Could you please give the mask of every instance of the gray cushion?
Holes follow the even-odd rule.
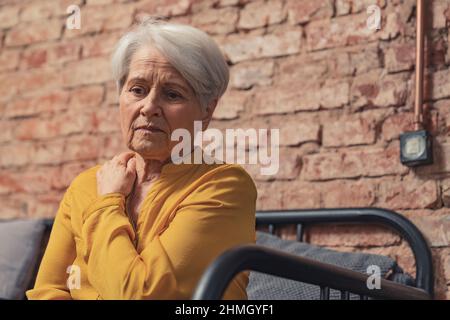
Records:
[[[23,299],[26,291],[34,275],[38,260],[45,228],[44,224],[42,220],[10,220],[8,221],[0,221],[0,298],[5,299]]]
[[[388,257],[378,255],[362,253],[348,253],[334,251],[306,243],[290,240],[285,240],[268,233],[257,231],[257,244],[327,263],[339,266],[366,274],[368,266],[373,265],[379,266],[382,277],[386,277],[388,272],[402,273],[403,271],[397,266],[396,262]],[[247,292],[249,300],[315,300],[320,298],[320,288],[317,286],[257,272],[251,270],[249,278],[249,284],[247,288]],[[336,290],[330,290],[330,299],[340,299],[340,292]],[[411,284],[412,278],[405,274],[404,277],[397,277]],[[354,299],[360,298],[352,293],[349,298]]]

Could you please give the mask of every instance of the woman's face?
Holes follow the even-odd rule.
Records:
[[[138,153],[145,159],[151,159],[165,161],[170,158],[171,150],[180,141],[170,141],[171,133],[178,128],[184,128],[190,132],[193,140],[194,120],[200,120],[209,121],[212,112],[202,110],[192,88],[182,76],[169,63],[157,50],[151,47],[144,47],[135,52],[130,63],[129,73],[120,94],[119,102],[122,134],[128,148]]]

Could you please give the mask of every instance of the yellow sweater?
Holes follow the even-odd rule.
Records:
[[[42,260],[34,288],[26,292],[28,299],[191,299],[199,279],[209,264],[223,252],[237,245],[256,242],[255,219],[256,188],[251,178],[240,166],[225,164],[220,165],[168,164],[163,167],[160,178],[155,181],[142,204],[135,231],[125,209],[125,197],[119,193],[97,196],[96,173],[100,165],[90,168],[76,177],[67,190],[60,204],[46,251]],[[247,299],[246,289],[250,273],[246,270],[235,277],[225,292],[223,299]]]

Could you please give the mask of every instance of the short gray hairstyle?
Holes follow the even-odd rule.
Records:
[[[129,68],[133,54],[141,47],[147,45],[153,45],[185,79],[191,86],[203,109],[214,99],[219,99],[226,91],[229,80],[229,69],[223,54],[213,39],[204,32],[191,26],[169,22],[153,17],[145,17],[135,28],[123,35],[117,44],[112,55],[112,73],[120,94],[129,73]]]

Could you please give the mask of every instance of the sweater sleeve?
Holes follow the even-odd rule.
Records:
[[[76,249],[71,224],[70,214],[72,198],[72,192],[70,186],[60,203],[53,225],[49,240],[39,268],[34,288],[26,292],[27,298],[31,300],[38,299],[42,299],[65,300],[72,299],[67,283],[68,276],[67,269],[73,262],[76,256]]]
[[[125,197],[117,192],[102,196],[88,208],[82,230],[82,236],[85,241],[85,250],[84,255],[88,268],[88,279],[104,299],[190,299],[199,280],[208,265],[224,251],[236,245],[255,242],[255,213],[256,191],[252,180],[243,170],[230,167],[215,174],[207,181],[203,183],[182,202],[165,230],[156,236],[139,254],[133,244],[135,234],[124,208],[125,204]],[[247,299],[246,288],[248,281],[248,272],[246,277],[237,275],[225,292],[224,299]]]

